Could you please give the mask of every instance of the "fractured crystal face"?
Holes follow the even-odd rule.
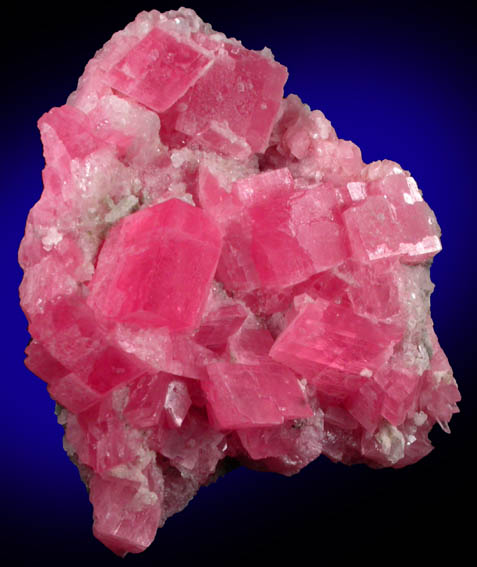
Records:
[[[432,449],[427,435],[437,422],[445,431],[460,398],[450,366],[434,332],[429,310],[431,260],[441,250],[439,226],[411,175],[389,159],[364,165],[358,147],[339,138],[321,111],[311,111],[295,94],[282,99],[287,72],[267,50],[255,52],[211,29],[190,9],[167,12],[143,12],[122,31],[116,33],[88,64],[76,90],[63,107],[50,109],[39,121],[46,162],[43,194],[29,215],[18,258],[25,272],[19,293],[33,339],[26,349],[28,368],[46,382],[49,393],[60,405],[59,421],[65,427],[65,449],[80,466],[94,509],[94,535],[118,555],[146,550],[167,518],[184,508],[200,487],[212,481],[229,461],[291,476],[322,454],[335,461],[399,468],[418,461]]]

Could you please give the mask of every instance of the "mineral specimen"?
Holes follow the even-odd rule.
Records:
[[[19,293],[33,339],[26,349],[28,368],[43,379],[59,407],[59,421],[65,428],[65,448],[80,468],[94,507],[94,534],[115,553],[142,552],[168,517],[185,507],[200,486],[214,480],[230,461],[291,476],[322,453],[335,461],[399,468],[417,461],[432,450],[428,435],[436,421],[445,430],[460,398],[449,364],[439,345],[429,316],[430,263],[441,247],[437,222],[411,175],[391,160],[364,164],[356,144],[339,139],[325,116],[303,104],[295,94],[282,99],[287,73],[267,49],[257,53],[213,30],[190,9],[139,14],[124,30],[115,34],[88,64],[76,90],[64,106],[50,110],[38,121],[46,159],[43,194],[29,215],[18,258],[25,272]]]

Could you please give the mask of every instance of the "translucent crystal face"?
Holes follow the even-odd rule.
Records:
[[[19,293],[33,339],[27,349],[26,365],[48,384],[48,391],[60,406],[59,420],[65,427],[65,449],[80,466],[94,509],[94,534],[118,555],[145,550],[168,517],[184,508],[200,486],[211,481],[230,461],[291,476],[322,454],[336,461],[398,468],[415,462],[432,450],[428,435],[436,421],[446,430],[460,398],[451,369],[434,332],[429,310],[431,260],[441,249],[439,228],[414,179],[396,163],[387,160],[365,164],[356,145],[340,139],[321,111],[311,111],[295,94],[282,99],[287,72],[267,50],[255,52],[211,29],[192,10],[143,13],[109,41],[88,64],[76,90],[64,106],[50,110],[39,121],[46,162],[43,194],[30,213],[18,257],[25,273]]]

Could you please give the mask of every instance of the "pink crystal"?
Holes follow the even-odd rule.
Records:
[[[366,374],[383,366],[391,355],[394,346],[402,337],[402,331],[394,325],[390,324],[371,322],[368,318],[358,316],[350,306],[341,305],[318,298],[305,303],[302,311],[290,321],[286,328],[277,338],[270,351],[270,356],[306,376],[312,381],[315,376],[319,376],[322,369],[327,368],[339,371],[345,376]]]
[[[109,41],[88,64],[78,86],[65,105],[48,111],[39,121],[46,163],[43,194],[30,213],[18,257],[25,274],[19,291],[32,339],[26,350],[28,368],[46,382],[49,393],[59,404],[59,420],[65,429],[64,448],[81,469],[94,509],[94,535],[118,555],[146,550],[167,518],[184,508],[199,489],[225,471],[229,461],[287,475],[295,474],[322,453],[334,461],[400,468],[419,460],[433,449],[427,436],[436,422],[446,431],[460,397],[450,366],[434,332],[429,309],[431,260],[441,250],[439,225],[410,174],[389,159],[364,165],[358,146],[339,138],[321,111],[311,111],[295,94],[282,99],[287,72],[266,49],[256,53],[212,30],[190,9],[167,12],[144,12]]]
[[[148,34],[133,45],[129,44],[125,55],[111,66],[106,65],[105,81],[109,86],[139,102],[159,113],[168,109],[193,86],[210,65],[212,61],[207,52],[201,49],[194,43],[163,29],[155,27]]]
[[[295,374],[282,365],[270,363],[258,365],[252,365],[224,362],[219,362],[208,366],[209,379],[204,383],[204,388],[207,399],[209,414],[214,425],[219,429],[229,430],[280,424],[288,419],[312,417],[313,413],[306,401],[305,395]]]
[[[141,326],[165,327],[174,331],[193,329],[199,326],[211,282],[215,273],[220,255],[221,237],[219,230],[201,209],[193,207],[177,199],[171,199],[164,202],[137,212],[122,219],[111,229],[98,256],[95,273],[88,287],[89,291],[87,303],[104,317],[111,320],[133,322]]]

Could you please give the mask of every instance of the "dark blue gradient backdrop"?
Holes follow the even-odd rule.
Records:
[[[331,121],[340,137],[359,144],[366,162],[389,158],[411,171],[436,215],[443,231],[443,250],[435,259],[431,276],[437,287],[431,299],[436,331],[455,371],[463,396],[460,414],[453,417],[450,436],[436,430],[431,435],[437,449],[421,462],[404,470],[371,470],[361,466],[348,468],[321,458],[292,479],[239,469],[201,492],[185,511],[168,520],[148,552],[124,559],[129,565],[182,565],[194,561],[216,565],[241,561],[244,565],[265,564],[288,557],[297,565],[309,557],[312,564],[339,562],[350,552],[357,561],[374,557],[384,560],[424,557],[454,548],[457,562],[468,542],[465,515],[473,505],[472,454],[475,443],[475,398],[474,371],[476,302],[474,297],[476,129],[475,102],[476,45],[472,17],[455,1],[446,8],[387,2],[381,7],[364,3],[292,2],[282,6],[277,2],[188,2],[205,21],[254,50],[269,46],[278,60],[290,69],[286,93],[297,93],[310,107],[321,109]],[[176,9],[181,3],[151,2],[80,3],[58,9],[53,2],[31,9],[19,6],[3,12],[2,89],[2,221],[3,225],[2,380],[0,417],[2,510],[0,531],[4,556],[55,565],[61,560],[117,565],[121,562],[91,536],[91,508],[79,475],[62,450],[62,433],[44,384],[25,369],[23,351],[29,338],[24,317],[18,305],[18,287],[22,276],[16,257],[28,211],[41,194],[42,149],[36,123],[42,113],[65,102],[87,62],[114,32],[124,27],[141,9]]]

